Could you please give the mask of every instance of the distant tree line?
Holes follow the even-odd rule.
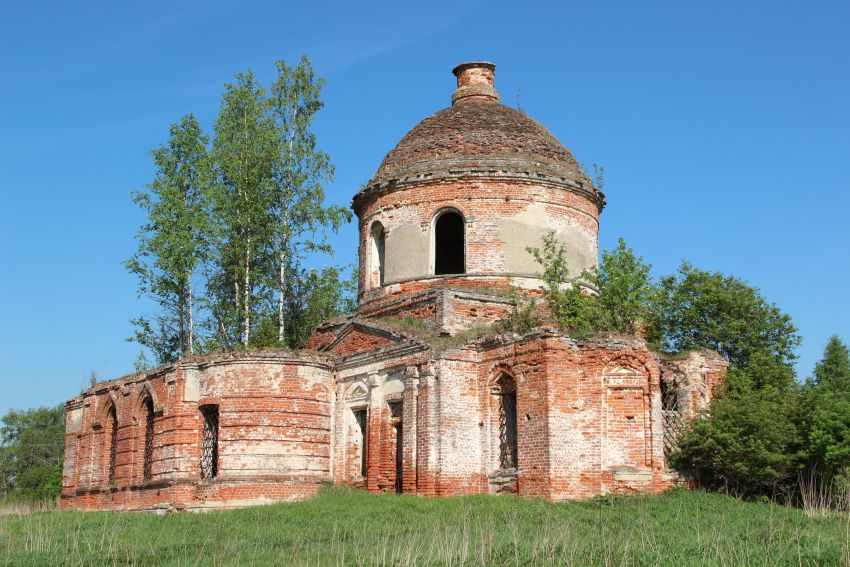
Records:
[[[310,257],[316,253],[333,254],[327,236],[352,218],[347,208],[325,205],[324,185],[332,180],[334,171],[329,155],[319,149],[311,126],[322,105],[320,94],[324,81],[316,76],[306,55],[294,67],[278,60],[276,79],[265,88],[251,72],[238,74],[226,85],[211,137],[204,133],[192,113],[171,127],[168,141],[152,152],[157,175],[147,188],[132,195],[147,217],[137,236],[138,250],[124,265],[139,280],[139,294],[151,298],[157,307],[152,315],[132,319],[136,330],[132,339],[150,350],[158,363],[169,363],[192,353],[265,346],[300,348],[318,322],[354,307],[356,290],[353,278],[332,264],[321,269],[308,268]],[[148,362],[141,357],[136,366],[144,367]]]
[[[26,410],[10,410],[0,421],[0,500],[30,500],[49,499],[57,497],[61,490],[65,421],[64,407],[60,405],[52,408],[44,407]]]
[[[793,366],[801,339],[789,316],[765,299],[759,290],[736,277],[702,270],[684,261],[675,274],[653,279],[650,266],[620,239],[616,249],[603,252],[599,266],[576,276],[599,291],[595,297],[582,292],[580,285],[564,285],[571,280],[564,248],[552,233],[544,239],[542,248],[528,249],[542,268],[544,311],[559,327],[574,335],[602,332],[642,334],[655,349],[671,355],[705,347],[721,353],[729,362],[729,373],[705,412],[690,423],[671,458],[672,464],[692,475],[701,486],[719,489],[736,496],[797,498],[808,487],[800,485],[803,479],[816,479],[834,494],[850,494],[850,357],[847,346],[835,335],[829,341],[812,377],[798,381]],[[515,330],[526,331],[541,323],[538,306],[526,299],[501,324]]]

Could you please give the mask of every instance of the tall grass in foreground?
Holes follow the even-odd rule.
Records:
[[[125,513],[38,512],[27,516],[0,516],[0,565],[173,565],[490,566],[537,565],[614,566],[850,566],[850,519],[847,514],[811,518],[799,509],[772,504],[747,503],[717,494],[676,490],[659,496],[604,497],[592,501],[554,504],[538,500],[483,496],[437,499],[372,494],[331,487],[310,501],[223,512],[161,516]]]
[[[796,488],[799,494],[799,504],[809,517],[824,517],[843,512],[850,512],[850,486],[845,479],[838,479],[831,476],[822,474],[817,469],[811,468],[799,473]]]
[[[48,500],[36,500],[8,501],[0,500],[0,517],[5,516],[23,516],[38,512],[45,512],[59,510],[59,504],[58,499],[50,499]]]

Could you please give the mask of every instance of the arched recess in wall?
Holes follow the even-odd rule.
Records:
[[[465,273],[465,221],[460,212],[454,209],[445,209],[437,213],[433,224],[434,236],[434,248],[433,252],[434,264],[434,275],[461,274]]]
[[[385,275],[385,230],[381,222],[375,221],[372,225],[370,232],[369,287],[372,288],[384,285]]]
[[[117,451],[118,429],[118,421],[116,408],[114,403],[111,399],[107,406],[105,429],[107,436],[108,457],[107,466],[107,480],[108,484],[113,484],[115,480]]]
[[[360,380],[352,384],[348,389],[345,397],[347,408],[346,412],[347,418],[343,423],[347,423],[345,435],[347,440],[346,453],[346,477],[350,480],[364,479],[367,475],[368,453],[368,423],[369,385],[364,381]]]
[[[601,461],[604,468],[615,469],[622,467],[643,468],[652,466],[652,441],[650,395],[651,372],[644,362],[631,356],[621,356],[609,362],[602,371],[603,396],[602,401],[603,432]]]
[[[495,396],[498,424],[499,469],[516,469],[518,465],[518,434],[517,423],[516,382],[515,378],[505,371],[500,369],[490,384],[490,392]]]
[[[152,479],[153,450],[154,448],[154,401],[149,395],[144,397],[142,404],[142,414],[143,420],[141,424],[144,428],[143,446],[142,475],[144,481],[148,481]]]
[[[212,404],[206,404],[199,407],[202,419],[200,466],[200,475],[203,480],[210,480],[214,478],[218,475],[219,467],[219,449],[218,445],[219,433],[219,406]]]

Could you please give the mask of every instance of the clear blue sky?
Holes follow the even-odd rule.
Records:
[[[608,205],[601,219],[601,246],[609,249],[621,235],[662,274],[672,272],[682,259],[744,278],[792,316],[804,338],[797,369],[808,375],[831,333],[850,341],[850,235],[850,2],[787,1],[779,2],[390,2],[383,4],[356,2],[27,2],[2,0],[0,14],[0,410],[58,403],[78,393],[92,370],[107,379],[130,371],[139,346],[124,341],[132,332],[128,320],[148,309],[121,263],[135,250],[134,234],[143,219],[128,195],[152,180],[150,150],[166,140],[169,125],[190,111],[209,129],[217,110],[222,87],[237,72],[252,69],[265,82],[273,76],[275,59],[294,61],[305,52],[328,82],[316,128],[321,146],[332,155],[338,175],[329,189],[330,200],[345,205],[397,141],[422,118],[448,105],[455,81],[449,70],[462,61],[484,59],[497,63],[497,86],[505,103],[515,105],[518,91],[524,110],[547,127],[584,162],[605,165]],[[353,223],[335,239],[338,263],[354,262],[356,233]]]

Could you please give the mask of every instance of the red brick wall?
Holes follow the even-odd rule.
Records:
[[[543,204],[553,230],[568,224],[585,234],[589,244],[586,254],[595,263],[599,217],[598,204],[583,191],[572,191],[561,185],[535,180],[484,178],[471,178],[419,182],[409,187],[401,184],[360,203],[356,211],[359,217],[360,239],[359,253],[361,266],[367,266],[370,247],[371,227],[375,221],[381,222],[388,234],[402,225],[416,226],[424,233],[430,232],[432,220],[437,212],[448,207],[459,210],[466,220],[466,276],[455,278],[429,277],[423,272],[422,276],[399,282],[390,281],[380,288],[370,289],[366,270],[360,270],[361,303],[381,297],[416,292],[436,286],[465,284],[507,289],[511,276],[527,276],[532,275],[507,273],[499,221],[515,217],[537,204]],[[420,253],[411,249],[410,254]]]
[[[686,398],[702,405],[725,373],[725,362],[714,353],[692,353],[680,361],[660,361],[639,338],[614,336],[576,341],[550,332],[521,338],[500,337],[445,351],[380,350],[361,364],[333,367],[317,356],[242,354],[190,361],[155,372],[104,383],[69,403],[63,505],[87,509],[196,509],[237,506],[310,496],[323,480],[333,479],[378,491],[396,490],[396,436],[389,403],[401,402],[403,492],[427,495],[486,493],[499,489],[494,480],[500,470],[498,400],[492,391],[493,381],[503,371],[513,377],[516,384],[518,468],[515,487],[519,494],[554,499],[583,498],[608,492],[661,490],[677,480],[664,462],[664,422],[661,415],[660,376],[675,367],[693,386]],[[203,482],[198,475],[202,418],[198,407],[216,403],[220,411],[219,477]],[[142,480],[143,399],[151,395],[156,412],[153,480]],[[108,485],[108,405],[115,404],[119,424],[115,483]],[[360,439],[352,409],[368,408],[367,439]],[[361,449],[367,450],[367,476],[360,476]]]
[[[69,404],[69,421],[80,420],[66,435],[66,460],[63,491],[63,505],[84,508],[155,509],[225,507],[312,495],[322,481],[330,479],[331,374],[326,364],[314,358],[244,354],[185,363],[146,375],[135,375],[100,385]],[[200,407],[207,404],[219,405],[219,442],[218,477],[202,482],[199,469],[202,422]],[[155,410],[152,480],[143,480],[144,417],[141,400],[152,390]],[[114,402],[119,419],[115,482],[108,483],[109,452],[107,406]]]

